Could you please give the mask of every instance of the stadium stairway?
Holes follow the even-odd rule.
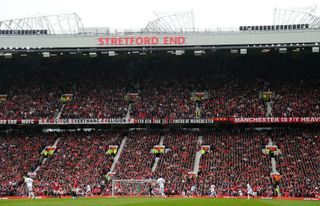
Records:
[[[196,174],[199,172],[199,169],[201,157],[202,153],[201,155],[201,150],[198,150],[196,153],[195,159],[193,172]],[[197,144],[197,148],[200,144],[201,146],[203,141],[203,136],[198,136]]]
[[[271,163],[272,169],[272,173],[278,173],[276,166],[276,161],[275,157],[271,157]],[[275,145],[272,140],[273,139],[269,138],[269,143],[267,144],[271,145]],[[278,197],[281,197],[280,186],[278,186],[279,190],[277,191]]]
[[[272,117],[272,106],[270,102],[267,102],[266,105],[267,105],[267,109],[266,116],[270,117],[271,115]]]
[[[159,144],[161,146],[163,146],[164,140],[165,137],[163,136],[161,136]]]
[[[278,172],[277,171],[276,166],[276,162],[275,157],[272,157],[271,159],[272,173]],[[267,144],[271,145],[275,145],[274,144],[271,138],[269,138],[269,143]]]
[[[44,163],[46,162],[48,158],[44,158],[41,163],[42,164],[38,166],[35,170],[34,173],[35,173],[40,169],[41,165],[46,164]],[[59,142],[61,139],[59,136],[54,143],[53,145],[47,145],[49,146],[56,147]],[[46,149],[47,148],[44,148],[41,153]]]
[[[127,139],[127,136],[125,136],[122,140],[121,144],[117,153],[114,159],[111,167],[109,172],[114,172],[115,167],[118,161],[124,147]]]
[[[127,112],[125,117],[128,118],[130,118],[130,114],[132,106],[132,103],[129,103]]]
[[[154,163],[152,167],[152,172],[155,172],[156,169],[160,158],[159,157],[155,157],[155,159]]]
[[[63,104],[55,118],[55,120],[60,119],[60,118],[65,106],[65,104]]]
[[[201,116],[201,109],[198,104],[197,102],[196,105],[196,115],[195,113],[196,118],[200,118]]]
[[[155,159],[154,163],[152,167],[152,172],[155,172],[156,169],[159,161],[161,159],[159,157],[155,157]],[[163,146],[164,138],[166,137],[162,136],[161,136],[159,144],[161,146]]]

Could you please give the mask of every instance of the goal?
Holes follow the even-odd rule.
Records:
[[[112,180],[112,196],[124,195],[129,196],[133,196],[148,195],[149,193],[149,188],[150,184],[154,185],[156,184],[156,180],[151,179],[143,180],[132,179],[128,180],[120,179],[114,179],[116,180]]]

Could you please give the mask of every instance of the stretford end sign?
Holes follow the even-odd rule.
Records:
[[[102,37],[98,38],[98,46],[122,46],[120,45],[127,46],[142,46],[171,45],[182,45],[186,44],[186,38],[183,36],[163,36],[159,37],[155,36],[127,36],[123,37]]]

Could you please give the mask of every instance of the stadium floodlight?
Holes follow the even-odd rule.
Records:
[[[4,58],[9,59],[13,58],[12,57],[12,53],[4,53],[3,57],[4,55]]]
[[[287,48],[279,48],[279,53],[282,54],[287,53]]]
[[[44,58],[46,58],[50,57],[50,52],[43,52],[42,54]]]
[[[184,54],[185,51],[183,50],[176,50],[175,53],[175,55],[179,56],[183,54]]]
[[[240,49],[240,54],[247,54],[247,49]]]
[[[236,49],[231,49],[230,52],[232,54],[237,54],[238,52],[238,50]]]
[[[90,52],[89,55],[89,57],[93,58],[97,57],[97,53],[95,52]]]
[[[200,55],[207,53],[203,50],[195,50],[194,53],[195,56],[202,56]]]
[[[271,51],[271,49],[263,49],[262,48],[261,53],[267,53]]]
[[[315,53],[319,53],[319,47],[312,47],[312,52]]]
[[[296,48],[291,51],[295,52],[300,52],[300,48]]]
[[[115,56],[116,55],[115,51],[110,51],[108,52],[109,56]]]

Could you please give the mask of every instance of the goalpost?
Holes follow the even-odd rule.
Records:
[[[112,196],[119,195],[127,195],[131,196],[144,195],[148,195],[149,193],[149,185],[152,184],[156,184],[156,180],[150,179],[144,180],[130,179],[132,180],[118,179],[114,179],[116,180],[112,180]]]

